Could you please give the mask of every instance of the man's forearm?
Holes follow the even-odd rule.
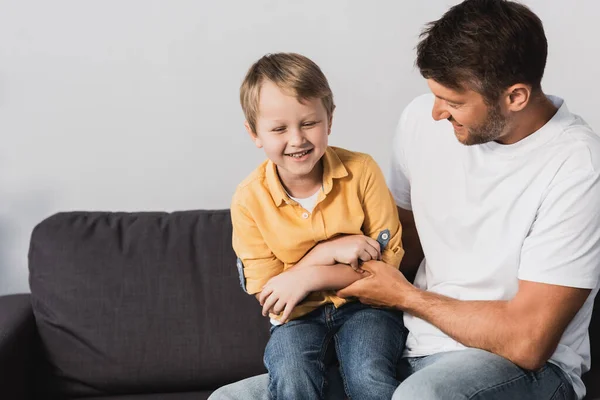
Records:
[[[513,314],[511,310],[509,301],[463,301],[454,299],[434,293],[414,289],[413,293],[404,297],[402,309],[407,313],[422,319],[437,327],[451,337],[464,345],[489,351],[508,359],[523,368],[533,370],[539,368],[545,361],[542,357],[538,357],[539,351],[535,347],[536,339],[531,326],[523,321],[535,322],[535,318],[529,318]]]

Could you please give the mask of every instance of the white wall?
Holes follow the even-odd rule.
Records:
[[[385,170],[388,164],[390,138],[401,109],[416,95],[426,91],[426,85],[414,69],[414,48],[422,24],[439,17],[453,1],[293,1],[259,0],[248,1],[68,0],[0,0],[0,294],[28,291],[26,259],[31,228],[42,219],[59,210],[171,210],[227,207],[236,184],[263,159],[263,154],[253,146],[245,134],[238,99],[238,87],[249,65],[266,52],[291,51],[303,53],[317,62],[329,78],[338,107],[330,143],[372,154]],[[544,87],[547,92],[566,97],[572,110],[584,116],[593,127],[600,129],[597,97],[600,89],[596,74],[600,60],[598,25],[600,6],[596,0],[525,0],[543,19],[551,48]]]

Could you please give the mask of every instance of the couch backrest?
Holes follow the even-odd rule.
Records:
[[[231,243],[231,224],[229,210],[162,213],[127,213],[77,212],[57,214],[40,223],[33,231],[29,257],[32,303],[40,336],[52,370],[52,390],[67,396],[211,389],[232,381],[263,372],[262,355],[268,336],[268,321],[261,316],[259,304],[241,290]]]

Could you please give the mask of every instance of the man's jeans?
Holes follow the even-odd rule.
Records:
[[[478,399],[503,400],[525,399],[548,400],[575,400],[576,396],[566,375],[554,364],[548,363],[539,371],[533,372],[524,370],[500,356],[478,349],[465,350],[440,353],[430,356],[403,359],[400,364],[399,375],[402,382],[393,395],[393,399],[428,400]],[[237,382],[221,388],[212,394],[209,400],[268,400],[268,376],[264,374]],[[330,400],[342,400],[344,396],[340,379],[336,371],[329,371],[331,386],[326,398]]]
[[[391,398],[399,383],[396,376],[398,363],[402,355],[406,338],[406,330],[403,325],[402,313],[395,311],[371,308],[355,301],[337,308],[330,304],[320,307],[302,318],[271,328],[271,336],[265,351],[264,361],[270,376],[268,387],[271,399],[285,400],[290,399],[324,399],[327,382],[328,355],[332,338],[339,365],[344,388],[349,398],[362,400]]]

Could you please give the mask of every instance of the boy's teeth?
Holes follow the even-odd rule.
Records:
[[[303,156],[308,153],[308,150],[300,153],[298,153],[290,154],[290,156],[295,158],[299,158]]]

